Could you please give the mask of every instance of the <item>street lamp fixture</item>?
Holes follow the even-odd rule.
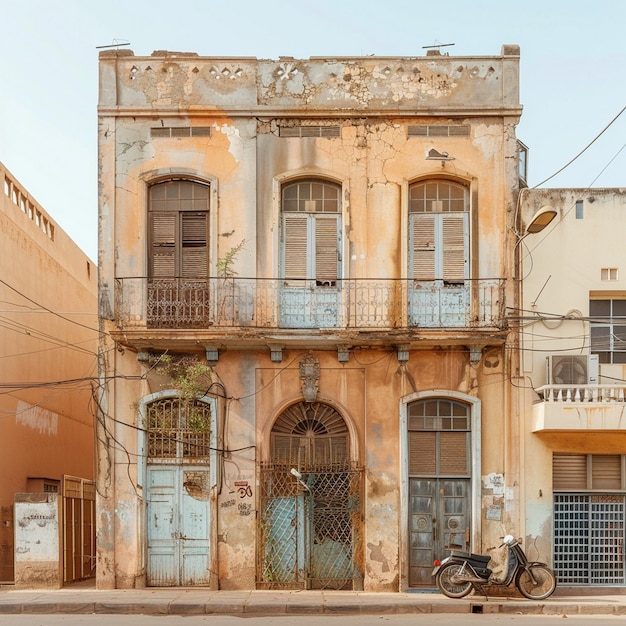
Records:
[[[524,234],[535,234],[540,232],[548,226],[557,215],[557,211],[552,206],[546,205],[541,208],[533,217],[527,226]]]

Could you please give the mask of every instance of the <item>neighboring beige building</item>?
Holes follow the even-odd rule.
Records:
[[[501,56],[451,57],[436,53],[420,58],[378,57],[257,60],[160,51],[145,57],[126,50],[100,52],[99,117],[101,395],[98,443],[98,587],[205,585],[220,589],[321,588],[390,591],[432,586],[432,561],[453,549],[488,550],[505,532],[520,533],[520,472],[517,388],[509,384],[518,360],[505,311],[518,309],[518,282],[508,279],[514,271],[521,146],[515,132],[520,118],[518,46],[503,46]],[[203,373],[195,400],[165,370],[183,357],[183,380]]]
[[[93,520],[81,511],[83,495],[93,503],[94,457],[94,405],[91,394],[96,395],[98,335],[97,304],[97,268],[6,168],[0,163],[0,218],[2,245],[0,260],[0,297],[2,313],[0,332],[0,362],[2,433],[0,442],[0,581],[22,584],[56,584],[93,574],[93,538],[82,535],[81,523],[93,525]],[[15,549],[14,494],[57,494],[62,503],[59,513],[79,526],[60,521],[61,536],[59,546],[63,553],[61,580],[47,580],[38,563],[29,559],[30,546]],[[24,560],[24,570],[15,577],[14,558]]]
[[[525,537],[537,537],[537,548],[542,555],[551,555],[560,585],[609,586],[624,587],[626,582],[624,561],[626,489],[626,438],[624,417],[626,388],[626,271],[624,245],[626,237],[626,189],[587,189],[544,189],[524,190],[519,199],[522,216],[529,217],[542,207],[552,207],[558,215],[541,234],[524,237],[519,244],[523,297],[522,311],[511,311],[511,321],[517,320],[523,349],[522,362],[513,381],[523,392],[518,435],[522,444],[522,478]]]

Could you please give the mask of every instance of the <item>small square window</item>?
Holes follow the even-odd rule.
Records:
[[[601,268],[601,281],[614,281],[618,280],[618,268]]]

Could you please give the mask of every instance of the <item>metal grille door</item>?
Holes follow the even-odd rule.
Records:
[[[357,589],[362,575],[360,565],[361,521],[361,470],[348,467],[318,468],[309,467],[302,474],[302,482],[295,479],[289,466],[272,465],[261,469],[261,522],[259,526],[259,588]]]
[[[554,502],[554,564],[555,572],[560,583],[575,585],[623,585],[625,581],[624,560],[624,523],[625,499],[624,495],[604,494],[556,494]]]

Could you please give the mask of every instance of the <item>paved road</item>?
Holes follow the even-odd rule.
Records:
[[[107,615],[102,614],[86,615],[53,615],[0,615],[0,626],[290,626],[294,624],[300,624],[304,626],[457,626],[461,623],[465,626],[532,626],[564,626],[563,616],[521,615],[508,614],[504,615],[441,614],[431,615],[425,614],[413,615],[321,616],[305,615],[295,616],[258,617],[252,616],[244,617],[208,615],[204,616],[185,616]],[[624,616],[578,616],[568,616],[567,626],[617,626],[623,624]]]

